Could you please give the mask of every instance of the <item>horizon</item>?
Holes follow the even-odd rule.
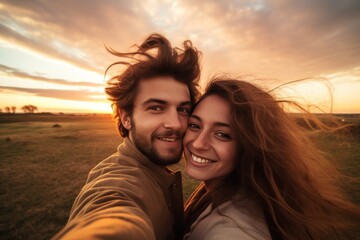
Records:
[[[48,114],[57,115],[94,115],[92,114],[101,115],[111,115],[115,114],[111,111],[112,112],[96,112],[82,111],[84,112],[78,111],[79,112],[70,111],[66,108],[65,111],[59,111],[55,110],[51,111],[38,111],[31,113],[29,113],[17,111],[15,113],[11,112],[3,112],[5,111],[0,112],[0,115],[28,115],[26,114],[32,115],[30,114],[36,115],[40,115],[44,114],[44,115]],[[312,114],[317,115],[360,115],[360,112],[330,112],[332,113],[324,112],[312,112]],[[301,112],[288,112],[286,113],[293,114],[305,114],[307,113]],[[0,109],[2,109],[1,106]]]
[[[121,59],[111,56],[105,49],[104,45],[123,52],[132,51],[133,44],[139,44],[151,33],[159,33],[168,38],[173,47],[182,47],[183,41],[189,39],[197,49],[202,52],[200,86],[202,91],[210,78],[215,75],[225,73],[256,84],[266,90],[278,88],[274,93],[275,97],[298,101],[305,106],[313,106],[310,111],[316,113],[318,107],[325,112],[351,114],[360,113],[360,30],[360,2],[356,0],[342,1],[318,1],[234,0],[224,1],[177,0],[119,2],[115,0],[93,1],[89,0],[40,2],[36,1],[0,0],[0,108],[16,106],[18,112],[22,106],[30,104],[37,106],[40,111],[61,112],[112,113],[111,105],[104,92],[105,82],[104,71],[110,64]],[[112,69],[110,76],[118,69]],[[285,82],[294,82],[284,86]]]

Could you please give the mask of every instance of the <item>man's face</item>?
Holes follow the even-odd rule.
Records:
[[[146,155],[152,161],[160,165],[167,165],[175,163],[180,160],[182,153],[182,139],[186,129],[191,108],[190,95],[187,85],[181,82],[177,82],[174,78],[165,76],[141,80],[138,86],[138,91],[134,101],[134,106],[131,118],[130,116],[131,124],[129,131],[130,139],[142,153]]]

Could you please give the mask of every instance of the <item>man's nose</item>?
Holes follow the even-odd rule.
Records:
[[[169,129],[177,130],[181,129],[181,123],[179,117],[179,112],[178,114],[177,110],[173,110],[169,111],[164,120],[163,127]]]

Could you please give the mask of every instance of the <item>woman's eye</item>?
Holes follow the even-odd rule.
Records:
[[[228,134],[223,132],[219,132],[215,134],[217,135],[215,136],[217,136],[222,139],[231,140],[231,136]]]
[[[189,129],[200,129],[200,126],[194,123],[189,123],[188,126]]]

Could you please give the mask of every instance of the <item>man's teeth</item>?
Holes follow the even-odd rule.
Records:
[[[175,142],[177,139],[178,138],[160,138],[162,141]]]
[[[205,159],[197,157],[194,155],[192,155],[192,158],[194,162],[201,163],[212,163],[212,161]]]

